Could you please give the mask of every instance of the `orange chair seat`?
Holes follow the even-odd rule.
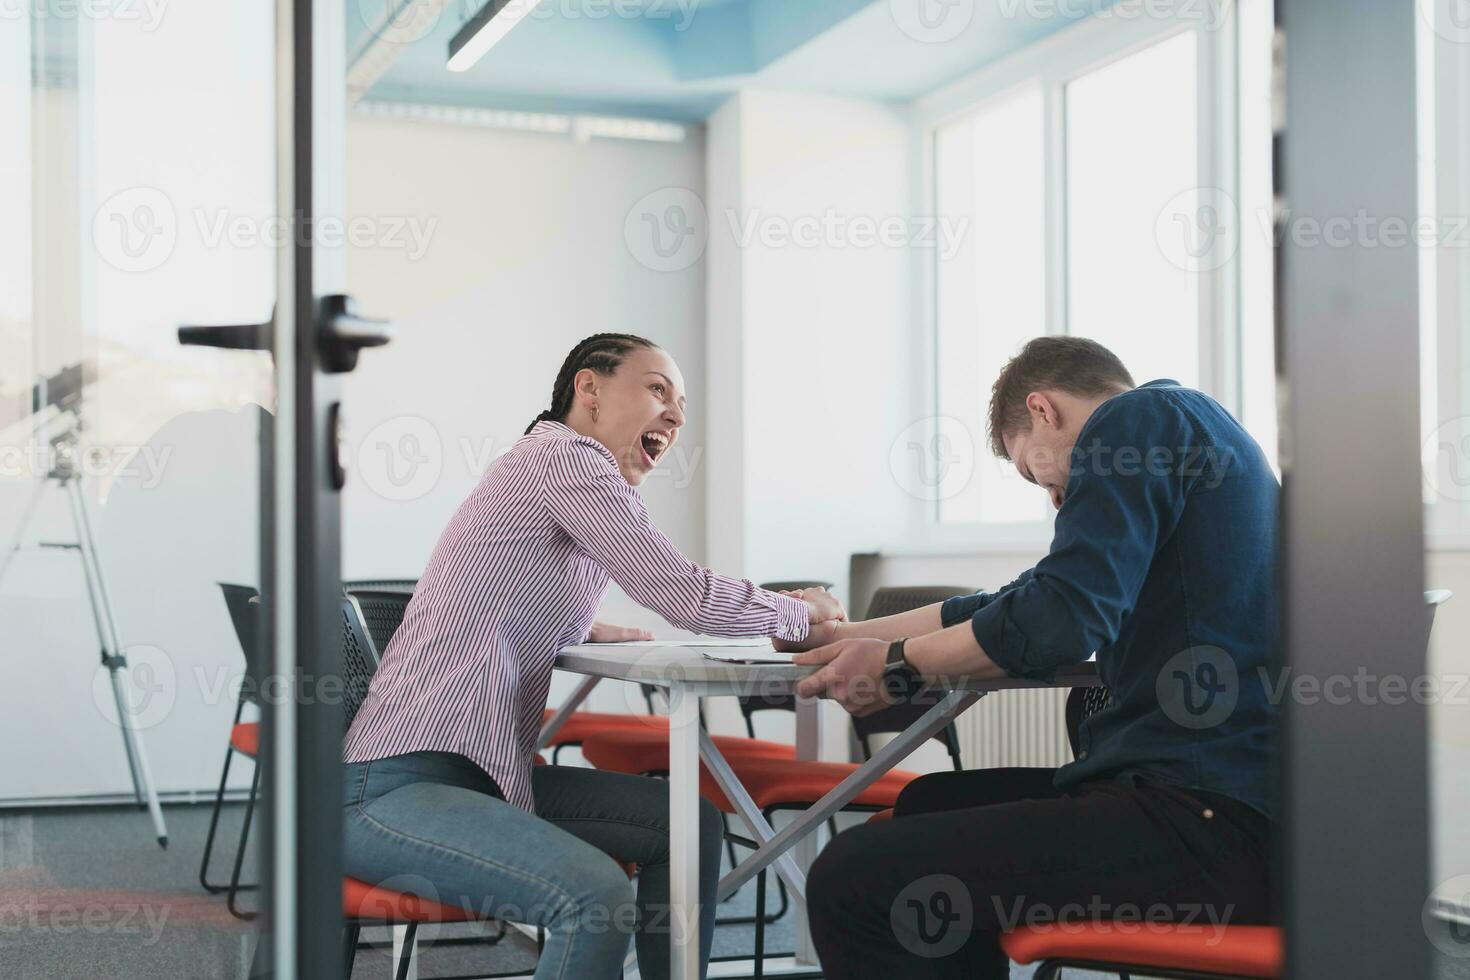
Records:
[[[583,757],[599,769],[632,774],[668,771],[669,743],[667,729],[661,731],[645,728],[602,733],[591,736],[582,744]],[[711,740],[728,759],[752,757],[795,759],[795,748],[787,744],[743,737],[714,735]]]
[[[855,763],[845,763],[764,758],[736,758],[731,760],[732,767],[758,807],[765,809],[772,806],[814,804],[860,766]],[[919,774],[898,770],[889,770],[849,801],[848,806],[894,807],[900,792]]]
[[[256,722],[237,723],[233,726],[230,738],[230,744],[236,751],[253,758],[258,756],[260,739],[260,723]]]
[[[797,761],[792,745],[742,737],[712,735],[712,739],[760,809],[781,804],[801,805],[814,803],[856,768],[856,764]],[[599,769],[634,774],[668,771],[668,741],[662,733],[619,732],[590,738],[581,746],[584,757]],[[891,807],[900,792],[917,774],[891,770],[853,799],[852,804]],[[733,812],[733,808],[702,763],[700,793],[724,812]]]
[[[583,744],[589,736],[610,732],[633,731],[649,731],[667,734],[668,720],[666,716],[577,711],[570,715],[549,741],[548,746]],[[543,725],[553,717],[556,710],[547,708],[543,715]]]
[[[581,745],[584,758],[598,769],[635,775],[668,771],[669,747],[667,733],[645,729],[604,733],[590,737]],[[722,754],[734,763],[734,759],[757,756],[794,759],[794,747],[786,744],[742,737],[716,735],[711,738]],[[704,764],[700,765],[700,794],[723,812],[734,814],[735,810]]]
[[[1040,960],[1056,960],[1137,967],[1273,980],[1283,975],[1284,959],[1281,929],[1271,926],[1228,925],[1220,931],[1208,923],[1185,927],[1131,921],[1112,923],[1073,923],[1026,927],[1003,935],[1000,943],[1009,959],[1024,965]]]
[[[477,918],[461,908],[444,904],[428,898],[371,885],[351,877],[345,877],[343,890],[344,916],[350,918],[389,921],[404,923],[411,922],[425,923],[470,921]]]
[[[893,809],[889,808],[872,814],[868,819],[868,823],[888,821],[892,819],[893,815]]]

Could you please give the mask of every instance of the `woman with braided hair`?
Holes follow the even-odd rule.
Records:
[[[648,340],[626,334],[597,334],[577,344],[560,368],[548,406],[513,447],[490,467],[443,532],[346,738],[346,871],[370,884],[409,874],[430,884],[438,901],[467,907],[482,915],[543,926],[547,933],[536,980],[610,980],[620,975],[630,930],[635,930],[640,974],[649,980],[669,977],[669,859],[667,786],[663,781],[575,767],[532,766],[556,652],[578,642],[628,638],[632,632],[593,621],[610,579],[641,604],[685,630],[730,637],[771,636],[794,643],[806,638],[810,625],[844,617],[837,600],[818,589],[785,596],[709,570],[688,559],[652,524],[636,489],[675,443],[685,420],[684,380],[671,356]],[[701,800],[701,964],[708,964],[723,829],[716,809]],[[637,892],[616,860],[638,865]]]

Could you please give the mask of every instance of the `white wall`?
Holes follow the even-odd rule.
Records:
[[[740,459],[739,470],[711,488],[711,503],[739,514],[739,523],[711,524],[711,552],[740,561],[743,571],[756,580],[818,578],[845,585],[848,554],[881,543],[902,521],[904,502],[887,466],[887,446],[904,421],[908,349],[918,328],[909,315],[909,249],[865,240],[859,223],[909,217],[909,131],[904,114],[874,102],[747,90],[711,117],[710,206],[711,328],[719,327],[720,370],[737,361],[740,380],[714,408],[711,453]]]
[[[565,137],[428,123],[353,118],[347,128],[347,213],[434,222],[427,249],[352,249],[348,256],[348,284],[363,313],[392,319],[396,335],[389,347],[363,354],[358,370],[343,381],[354,467],[343,497],[344,577],[417,577],[447,520],[496,453],[508,448],[549,401],[554,378],[567,352],[585,336],[606,330],[649,336],[676,357],[685,378],[689,402],[686,427],[672,453],[640,490],[655,521],[687,555],[705,559],[706,378],[704,261],[662,272],[640,247],[640,211],[646,198],[675,188],[703,193],[705,161],[702,130],[691,126],[689,140],[676,144],[610,140],[578,142]],[[614,586],[603,614],[622,623],[669,629],[659,618],[627,600]],[[614,711],[627,703],[617,684],[595,693],[591,706]],[[552,694],[553,704],[573,683],[558,676]]]
[[[348,249],[348,289],[364,314],[391,318],[398,332],[392,346],[364,354],[358,372],[341,381],[352,464],[343,500],[344,572],[347,577],[417,577],[443,525],[495,452],[508,446],[548,402],[552,381],[567,350],[588,333],[613,330],[645,334],[668,348],[684,369],[691,406],[687,429],[675,453],[643,491],[656,522],[693,558],[704,556],[703,412],[705,389],[703,264],[663,273],[642,265],[624,235],[625,218],[642,195],[669,186],[703,190],[704,154],[699,128],[682,145],[591,140],[352,118],[347,127],[346,215],[369,220],[377,246]],[[95,518],[125,646],[160,687],[144,708],[146,741],[159,789],[176,795],[215,787],[235,704],[228,683],[241,669],[241,655],[215,582],[257,582],[256,410],[187,412],[150,436],[144,450],[166,464],[158,481],[140,464],[116,483]],[[17,557],[0,592],[1,650],[16,683],[0,686],[0,742],[27,747],[8,755],[0,802],[128,793],[128,775],[97,654],[78,567],[69,552],[28,551]],[[159,356],[163,367],[196,356],[214,372],[178,379],[161,370],[123,392],[116,404],[137,416],[140,404],[203,389],[248,401],[251,388],[220,365],[262,369],[246,355],[196,355]],[[0,480],[0,548],[5,550],[31,482]],[[44,503],[31,538],[70,539],[63,498]],[[614,593],[606,614],[625,623],[658,625],[657,618]],[[627,696],[610,684],[598,706],[623,707]],[[236,786],[248,785],[249,766],[235,766]]]
[[[910,217],[910,132],[905,114],[891,106],[867,101],[748,90],[732,98],[710,118],[708,175],[710,372],[720,393],[711,408],[709,509],[709,552],[719,568],[756,580],[820,579],[833,582],[846,600],[848,555],[888,540],[905,518],[904,500],[888,468],[887,446],[905,423],[909,350],[917,325],[911,319],[908,248],[873,241],[872,225]],[[824,756],[846,758],[849,726],[841,712],[824,705]],[[760,720],[762,735],[790,737],[790,719],[773,712]]]
[[[344,575],[419,575],[441,529],[495,454],[508,448],[549,401],[553,381],[564,356],[582,337],[607,330],[641,334],[667,347],[684,372],[690,405],[687,425],[671,458],[647,480],[642,492],[660,526],[694,558],[703,558],[704,476],[698,451],[704,444],[705,388],[703,263],[667,273],[642,266],[624,241],[625,220],[636,201],[665,187],[703,188],[704,155],[699,129],[681,145],[598,139],[582,143],[563,137],[434,124],[354,118],[347,127],[347,212],[433,223],[422,256],[397,248],[352,249],[348,255],[348,285],[362,312],[392,320],[396,336],[388,347],[367,352],[344,384],[355,470],[344,492]]]

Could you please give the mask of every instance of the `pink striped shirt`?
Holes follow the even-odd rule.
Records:
[[[652,524],[639,494],[622,478],[613,455],[598,442],[558,422],[541,422],[490,468],[444,530],[345,740],[344,760],[362,762],[414,751],[453,751],[472,760],[497,782],[511,804],[534,811],[529,773],[558,650],[585,640],[611,577],[635,600],[680,628],[703,634],[803,639],[809,626],[806,603],[713,572],[688,559]]]

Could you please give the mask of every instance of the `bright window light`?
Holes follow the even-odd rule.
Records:
[[[939,502],[939,521],[946,523],[1013,523],[1045,520],[1048,504],[1045,495],[1019,477],[1012,465],[991,455],[986,437],[986,413],[990,386],[1004,364],[1026,340],[1045,332],[1044,107],[1040,88],[1029,87],[987,104],[964,119],[939,128],[935,136],[935,192],[938,219],[968,228],[953,256],[939,258],[936,273],[936,306],[938,333],[938,414],[961,421],[971,434],[975,465],[974,475],[965,489]]]
[[[1216,231],[1209,223],[1218,220],[1211,201],[1199,189],[1195,31],[1186,31],[1075,79],[1066,86],[1066,140],[1068,333],[1097,340],[1119,356],[1139,383],[1167,376],[1192,387],[1199,383],[1199,280],[1203,272],[1190,261]]]

